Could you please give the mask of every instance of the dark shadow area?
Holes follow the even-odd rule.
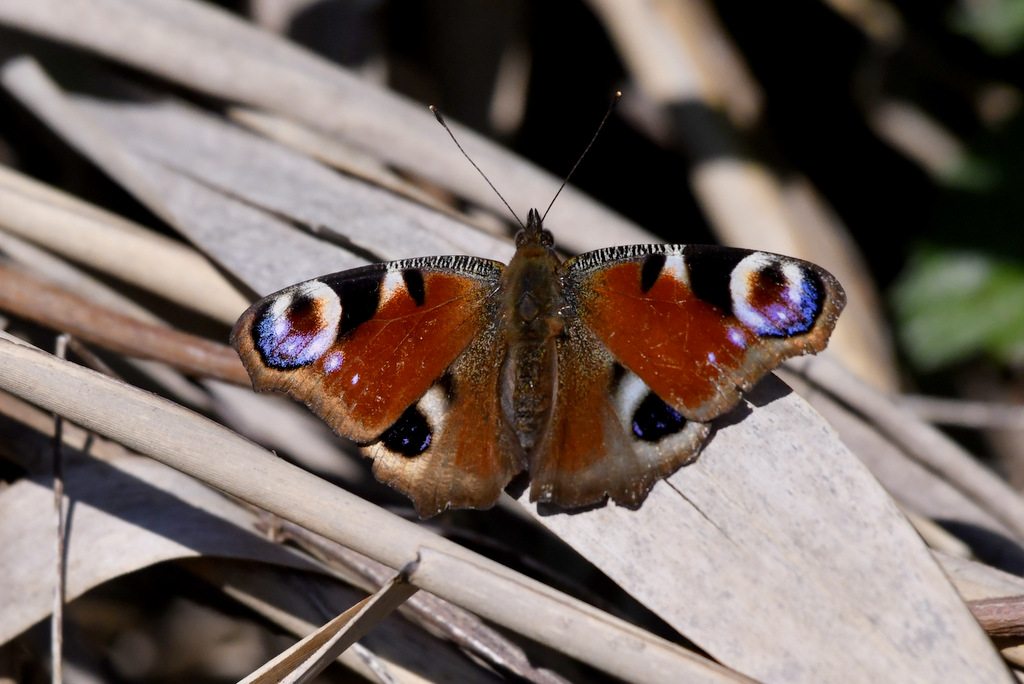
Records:
[[[1024,548],[1016,540],[993,530],[965,522],[936,518],[934,521],[969,547],[978,561],[1019,577],[1024,578]]]

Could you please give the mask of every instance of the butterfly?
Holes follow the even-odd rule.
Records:
[[[516,252],[508,264],[470,256],[423,257],[370,265],[298,283],[256,302],[239,318],[230,338],[258,390],[279,390],[305,403],[340,435],[356,441],[372,460],[375,477],[409,496],[421,518],[452,508],[489,508],[514,477],[528,470],[531,500],[571,509],[611,500],[627,507],[639,506],[655,483],[696,458],[710,432],[709,422],[733,408],[747,389],[789,357],[823,350],[846,300],[843,290],[833,275],[812,263],[770,253],[706,245],[642,245],[605,248],[561,261],[536,209],[516,236]]]

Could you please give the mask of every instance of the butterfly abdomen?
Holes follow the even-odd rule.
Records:
[[[503,410],[514,429],[525,452],[529,453],[549,424],[557,390],[558,356],[556,342],[564,329],[562,287],[558,275],[560,261],[550,246],[539,242],[540,233],[533,233],[536,239],[524,238],[503,275],[501,286],[504,334],[507,344],[506,357],[502,360]]]

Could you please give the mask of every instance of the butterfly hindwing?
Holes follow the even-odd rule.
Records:
[[[585,254],[564,263],[565,295],[574,313],[598,338],[616,360],[639,377],[665,403],[687,419],[704,423],[729,410],[738,402],[741,390],[746,390],[788,357],[822,351],[846,299],[841,287],[831,274],[808,262],[772,254],[714,246],[646,245],[605,249]]]
[[[598,503],[608,497],[620,505],[635,506],[641,502],[655,482],[696,457],[709,431],[707,424],[687,420],[655,396],[641,379],[618,364],[596,335],[578,319],[570,318],[558,344],[558,390],[550,424],[531,464],[531,499],[569,508]]]
[[[365,449],[374,460],[374,474],[380,480],[410,496],[420,517],[429,517],[447,508],[487,508],[495,504],[509,481],[526,467],[526,458],[518,438],[501,407],[500,380],[501,360],[506,354],[505,340],[497,326],[490,324],[481,329],[478,335],[452,365],[447,374],[407,411],[405,420],[399,421],[376,443]]]

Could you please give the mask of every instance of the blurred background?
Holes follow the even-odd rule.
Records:
[[[965,0],[935,1],[829,0],[756,3],[732,0],[578,1],[249,0],[215,4],[419,102],[430,105],[563,178],[578,159],[618,89],[624,96],[572,180],[580,189],[669,243],[720,242],[799,255],[836,272],[850,299],[832,346],[860,377],[946,429],[1017,488],[1024,484],[1024,137],[1024,60],[1024,0]],[[162,222],[0,90],[0,162],[150,227]],[[51,67],[101,59],[2,27],[0,50],[46,54]],[[133,615],[171,611],[164,605],[138,605],[154,585],[182,580],[157,567],[107,591],[106,601],[126,594]],[[115,651],[134,664],[143,650],[128,633]],[[216,108],[192,91],[160,81],[159,89]],[[182,670],[148,678],[164,682],[211,666],[182,663]],[[603,578],[593,577],[593,593],[605,599],[617,591]],[[146,680],[125,664],[110,681]],[[197,617],[182,613],[180,634],[190,634]],[[501,169],[483,168],[501,191]],[[139,82],[153,77],[113,64]],[[557,188],[532,201],[544,208]],[[239,629],[225,620],[224,642]],[[491,542],[483,535],[469,541],[486,548]],[[557,568],[572,576],[572,559]],[[642,615],[655,632],[661,623]],[[215,674],[203,681],[230,681]],[[188,642],[181,652],[201,650]]]

